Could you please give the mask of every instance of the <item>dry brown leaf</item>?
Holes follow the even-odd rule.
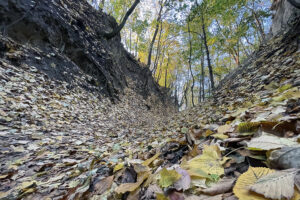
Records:
[[[162,194],[163,192],[163,191],[158,185],[154,184],[152,185],[151,185],[148,187],[146,192],[145,193],[144,197],[147,199],[149,199],[155,196],[156,196],[157,193]]]
[[[174,191],[172,192],[168,195],[169,200],[170,199],[171,200],[185,200],[185,198],[183,194],[184,193],[181,193]]]
[[[209,188],[201,190],[204,194],[213,195],[215,195],[225,193],[231,190],[233,187],[236,179],[234,178],[224,178],[221,180],[216,184]]]
[[[290,199],[293,197],[294,193],[294,179],[298,170],[296,169],[288,169],[290,170],[278,171],[274,172],[261,177],[255,183],[255,184],[250,187],[250,190],[263,195],[268,198],[275,199]]]
[[[187,196],[186,195],[185,200],[223,200],[224,195],[222,194],[214,196],[204,195],[206,194],[200,194],[202,195],[197,196],[199,195],[193,195]]]
[[[113,182],[114,176],[111,176],[107,177],[94,184],[94,190],[93,194],[96,195],[100,195],[102,194],[109,189],[110,189]]]
[[[143,174],[139,174],[137,182],[133,183],[126,183],[122,184],[115,189],[115,192],[118,193],[122,193],[122,194],[126,192],[131,192],[135,190],[142,184],[145,179],[147,179],[150,174],[150,172],[144,172]]]

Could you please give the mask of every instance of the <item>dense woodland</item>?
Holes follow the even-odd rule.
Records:
[[[228,72],[240,65],[246,59],[251,56],[252,52],[267,40],[269,36],[271,20],[271,2],[267,0],[248,0],[234,1],[230,0],[206,1],[182,1],[162,0],[158,1],[144,0],[139,3],[126,23],[125,27],[121,31],[122,41],[127,50],[150,69],[157,83],[164,87],[169,88],[177,103],[180,107],[185,108],[198,104],[206,98],[210,97],[214,89]],[[91,1],[90,3],[95,7],[113,16],[120,24],[127,11],[133,4],[135,0],[118,0],[106,1]]]

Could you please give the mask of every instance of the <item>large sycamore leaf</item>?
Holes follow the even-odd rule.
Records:
[[[283,138],[272,135],[269,135],[265,133],[261,136],[256,138],[253,138],[249,143],[248,141],[247,145],[249,149],[258,150],[269,150],[276,149],[284,147],[293,146],[298,145],[298,143],[289,138]]]
[[[189,161],[186,165],[191,176],[195,175],[197,171],[204,172],[202,177],[205,177],[205,174],[214,174],[219,176],[224,174],[224,169],[222,166],[223,162],[222,161],[221,153],[219,147],[216,145],[212,145],[210,146],[204,145],[203,154],[194,158]]]
[[[268,198],[275,199],[290,199],[293,197],[294,193],[294,180],[296,175],[299,170],[295,169],[288,169],[290,170],[278,171],[268,174],[258,179],[255,183],[255,184],[250,187],[250,190],[263,195]]]
[[[164,188],[171,186],[173,184],[181,178],[181,173],[180,175],[177,171],[173,170],[168,170],[165,168],[163,168],[160,172],[160,176],[159,185]]]
[[[150,174],[149,170],[148,172],[145,172],[138,175],[138,177],[137,182],[133,183],[126,183],[122,184],[115,189],[115,192],[118,193],[122,193],[122,194],[127,192],[131,192],[135,190],[142,184],[144,180],[148,178]]]
[[[238,200],[267,200],[269,199],[265,197],[250,190],[251,186],[252,186],[261,178],[269,174],[275,173],[275,170],[272,170],[268,168],[258,167],[249,167],[248,171],[244,173],[238,178],[236,183],[233,189],[234,194],[240,199]],[[289,200],[299,200],[300,196],[299,191],[298,193],[297,189],[292,199]]]
[[[275,171],[267,168],[257,167],[258,168],[249,167],[248,171],[244,173],[238,178],[236,183],[233,189],[234,194],[241,200],[266,200],[268,199],[258,194],[251,192],[249,187],[253,185],[257,180],[263,176],[273,172]]]

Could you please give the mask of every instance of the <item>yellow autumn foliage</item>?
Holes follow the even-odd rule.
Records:
[[[184,166],[188,169],[189,173],[191,172],[195,175],[196,172],[199,171],[203,174],[214,174],[220,176],[224,174],[224,169],[222,166],[223,163],[221,153],[219,148],[217,145],[213,145],[207,146],[209,145],[204,145],[203,154],[194,158],[187,162],[186,166]]]

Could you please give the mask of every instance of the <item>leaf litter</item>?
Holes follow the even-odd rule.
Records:
[[[109,100],[76,86],[71,89],[66,82],[53,81],[33,66],[23,64],[17,68],[1,58],[0,71],[3,78],[0,83],[0,148],[1,174],[0,199],[150,199],[209,199],[213,200],[234,199],[246,200],[261,199],[287,199],[298,200],[300,184],[299,165],[299,149],[300,117],[298,106],[300,98],[298,78],[300,52],[288,50],[279,37],[269,45],[278,47],[276,51],[284,51],[286,55],[295,61],[276,69],[278,62],[284,61],[284,57],[273,56],[269,58],[261,56],[262,67],[251,65],[251,70],[245,68],[237,82],[237,88],[229,81],[223,83],[222,87],[215,92],[215,96],[200,105],[177,114],[169,113],[169,117],[162,116],[158,111],[147,111],[146,101],[132,91],[126,91],[120,102],[113,106]],[[262,78],[272,72],[275,85]],[[292,78],[285,79],[286,72]],[[82,75],[81,82],[88,75]]]

